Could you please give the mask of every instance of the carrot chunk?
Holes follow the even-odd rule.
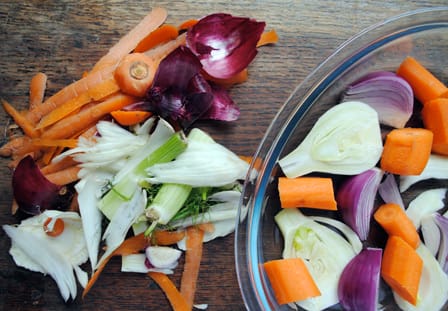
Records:
[[[419,246],[420,242],[420,238],[414,225],[405,212],[398,204],[391,203],[387,203],[380,206],[374,214],[374,218],[383,228],[389,235],[393,235],[401,237],[405,241],[413,248],[415,249]]]
[[[281,205],[282,208],[292,208],[301,207],[322,209],[331,210],[337,210],[337,205],[334,194],[332,179],[323,177],[302,177],[294,178],[280,177],[278,181],[278,187]]]
[[[432,151],[439,154],[444,155],[448,155],[448,98],[438,98],[427,102],[426,102],[421,112],[424,125],[424,127],[432,132],[434,136],[433,138]]]
[[[421,276],[423,267],[423,261],[415,250],[411,246],[398,236],[390,236],[387,241],[382,260],[381,275],[384,280],[392,289],[396,293],[411,304],[416,305],[419,286]]]
[[[419,175],[425,167],[431,153],[433,137],[433,133],[427,129],[419,128],[402,128],[398,129],[394,129],[387,135],[382,155],[380,161],[380,165],[382,169],[393,174],[404,175]]]
[[[313,297],[320,296],[321,294],[302,258],[289,258],[287,259],[279,259],[266,262],[263,265],[264,269],[272,287],[275,296],[279,304],[285,304],[306,299]]]

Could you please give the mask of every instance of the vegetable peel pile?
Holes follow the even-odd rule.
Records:
[[[160,286],[175,310],[190,310],[196,305],[194,299],[204,243],[233,232],[241,193],[241,185],[249,166],[247,161],[216,141],[204,131],[192,126],[198,120],[236,121],[241,112],[228,91],[234,84],[246,82],[248,75],[248,67],[255,57],[260,46],[274,44],[279,40],[275,30],[265,31],[265,23],[249,18],[217,13],[186,21],[177,26],[166,24],[167,12],[164,8],[155,8],[126,34],[87,72],[78,80],[46,98],[47,76],[39,71],[31,80],[29,108],[21,111],[2,99],[2,106],[21,130],[0,148],[0,156],[11,158],[9,166],[13,171],[12,182],[14,197],[12,212],[22,219],[19,225],[3,225],[3,229],[12,241],[10,253],[17,265],[49,275],[54,279],[65,302],[77,298],[77,282],[83,287],[83,297],[90,291],[108,262],[113,256],[122,256],[122,271],[146,273]],[[176,287],[170,277],[184,252],[185,258],[180,287]],[[89,261],[91,273],[84,271]]]
[[[381,71],[369,73],[346,88],[341,101],[323,113],[301,142],[291,151],[277,161],[283,174],[278,177],[276,185],[279,197],[280,210],[273,218],[283,238],[283,250],[280,258],[264,262],[263,267],[277,303],[307,310],[323,310],[329,308],[341,308],[345,310],[380,310],[383,302],[391,305],[382,294],[389,292],[395,308],[403,310],[440,310],[447,307],[448,299],[448,212],[447,208],[448,152],[448,88],[414,57],[407,56],[394,72]],[[405,204],[405,192],[420,181],[438,180],[425,189],[417,188],[417,196]],[[291,260],[303,260],[303,266],[292,267]]]

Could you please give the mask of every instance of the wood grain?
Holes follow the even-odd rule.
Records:
[[[225,12],[266,21],[268,29],[275,28],[281,40],[277,45],[261,48],[256,59],[249,67],[250,77],[248,82],[232,89],[231,93],[241,110],[241,118],[236,123],[215,125],[199,124],[221,142],[237,153],[245,155],[253,154],[275,114],[297,85],[320,63],[347,39],[366,27],[399,13],[422,7],[446,5],[446,0],[432,1],[409,1],[405,0],[384,2],[355,0],[326,1],[310,0],[272,0],[230,1],[197,0],[171,1],[102,0],[78,1],[60,0],[8,1],[2,0],[0,7],[0,96],[19,107],[26,107],[28,100],[28,86],[32,75],[41,70],[48,75],[49,82],[47,94],[52,94],[63,86],[80,77],[83,71],[87,70],[124,34],[129,30],[154,6],[162,6],[169,10],[168,22],[176,24],[190,18],[197,18],[215,12]],[[64,303],[52,278],[16,267],[8,252],[10,241],[0,229],[0,310],[170,310],[168,303],[156,285],[145,275],[119,273],[120,261],[116,258],[109,264],[92,290],[85,299]],[[245,310],[244,304],[238,287],[234,262],[234,235],[208,243],[205,247],[196,302],[208,304],[210,310]],[[10,215],[11,193],[11,173],[6,166],[8,159],[0,159],[0,224],[17,223],[16,218]],[[0,126],[2,139],[10,121],[5,112],[0,111]],[[178,273],[173,276],[178,285],[179,277]]]

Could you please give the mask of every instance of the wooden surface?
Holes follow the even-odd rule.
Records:
[[[366,1],[268,0],[238,1],[194,1],[72,1],[64,0],[8,1],[0,0],[0,96],[19,107],[26,107],[29,79],[38,71],[46,72],[49,78],[48,95],[53,93],[88,70],[119,38],[129,30],[154,6],[166,7],[170,13],[167,22],[177,24],[189,18],[197,18],[214,12],[225,12],[241,16],[247,16],[267,22],[267,29],[275,28],[281,38],[277,45],[261,48],[257,57],[250,67],[250,78],[248,82],[232,89],[231,93],[241,110],[241,117],[236,123],[218,126],[200,125],[218,140],[239,154],[250,155],[254,153],[260,140],[275,114],[297,85],[305,78],[307,74],[343,42],[364,28],[394,15],[413,9],[447,4],[446,0],[432,1]],[[109,264],[92,290],[85,299],[64,303],[53,280],[49,277],[16,267],[8,253],[10,242],[3,230],[0,230],[0,310],[170,310],[169,304],[156,285],[145,275],[120,273],[120,260],[114,260]],[[206,243],[195,302],[209,305],[209,310],[245,310],[238,286],[234,264],[234,235]],[[17,219],[10,214],[11,192],[11,173],[6,167],[8,159],[0,159],[0,224],[17,223]],[[0,124],[2,138],[9,119],[1,109]],[[179,282],[178,272],[174,279]]]

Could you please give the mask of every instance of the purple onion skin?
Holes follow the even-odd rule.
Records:
[[[439,257],[445,257],[439,259],[440,261],[441,266],[444,272],[448,274],[448,218],[443,216],[439,214],[436,214],[435,219],[438,226],[440,230],[442,238],[441,239],[441,243],[439,250]]]
[[[73,193],[70,189],[52,183],[43,175],[31,156],[25,156],[18,164],[13,174],[12,179],[13,194],[15,199],[19,206],[19,210],[27,215],[37,215],[47,209],[57,209],[62,210],[66,208]]]
[[[375,311],[377,308],[377,303],[379,290],[380,274],[382,254],[382,249],[378,248],[366,248],[353,258],[346,266],[341,275],[338,286],[338,295],[340,303],[344,310],[351,311],[363,310],[364,311]]]

